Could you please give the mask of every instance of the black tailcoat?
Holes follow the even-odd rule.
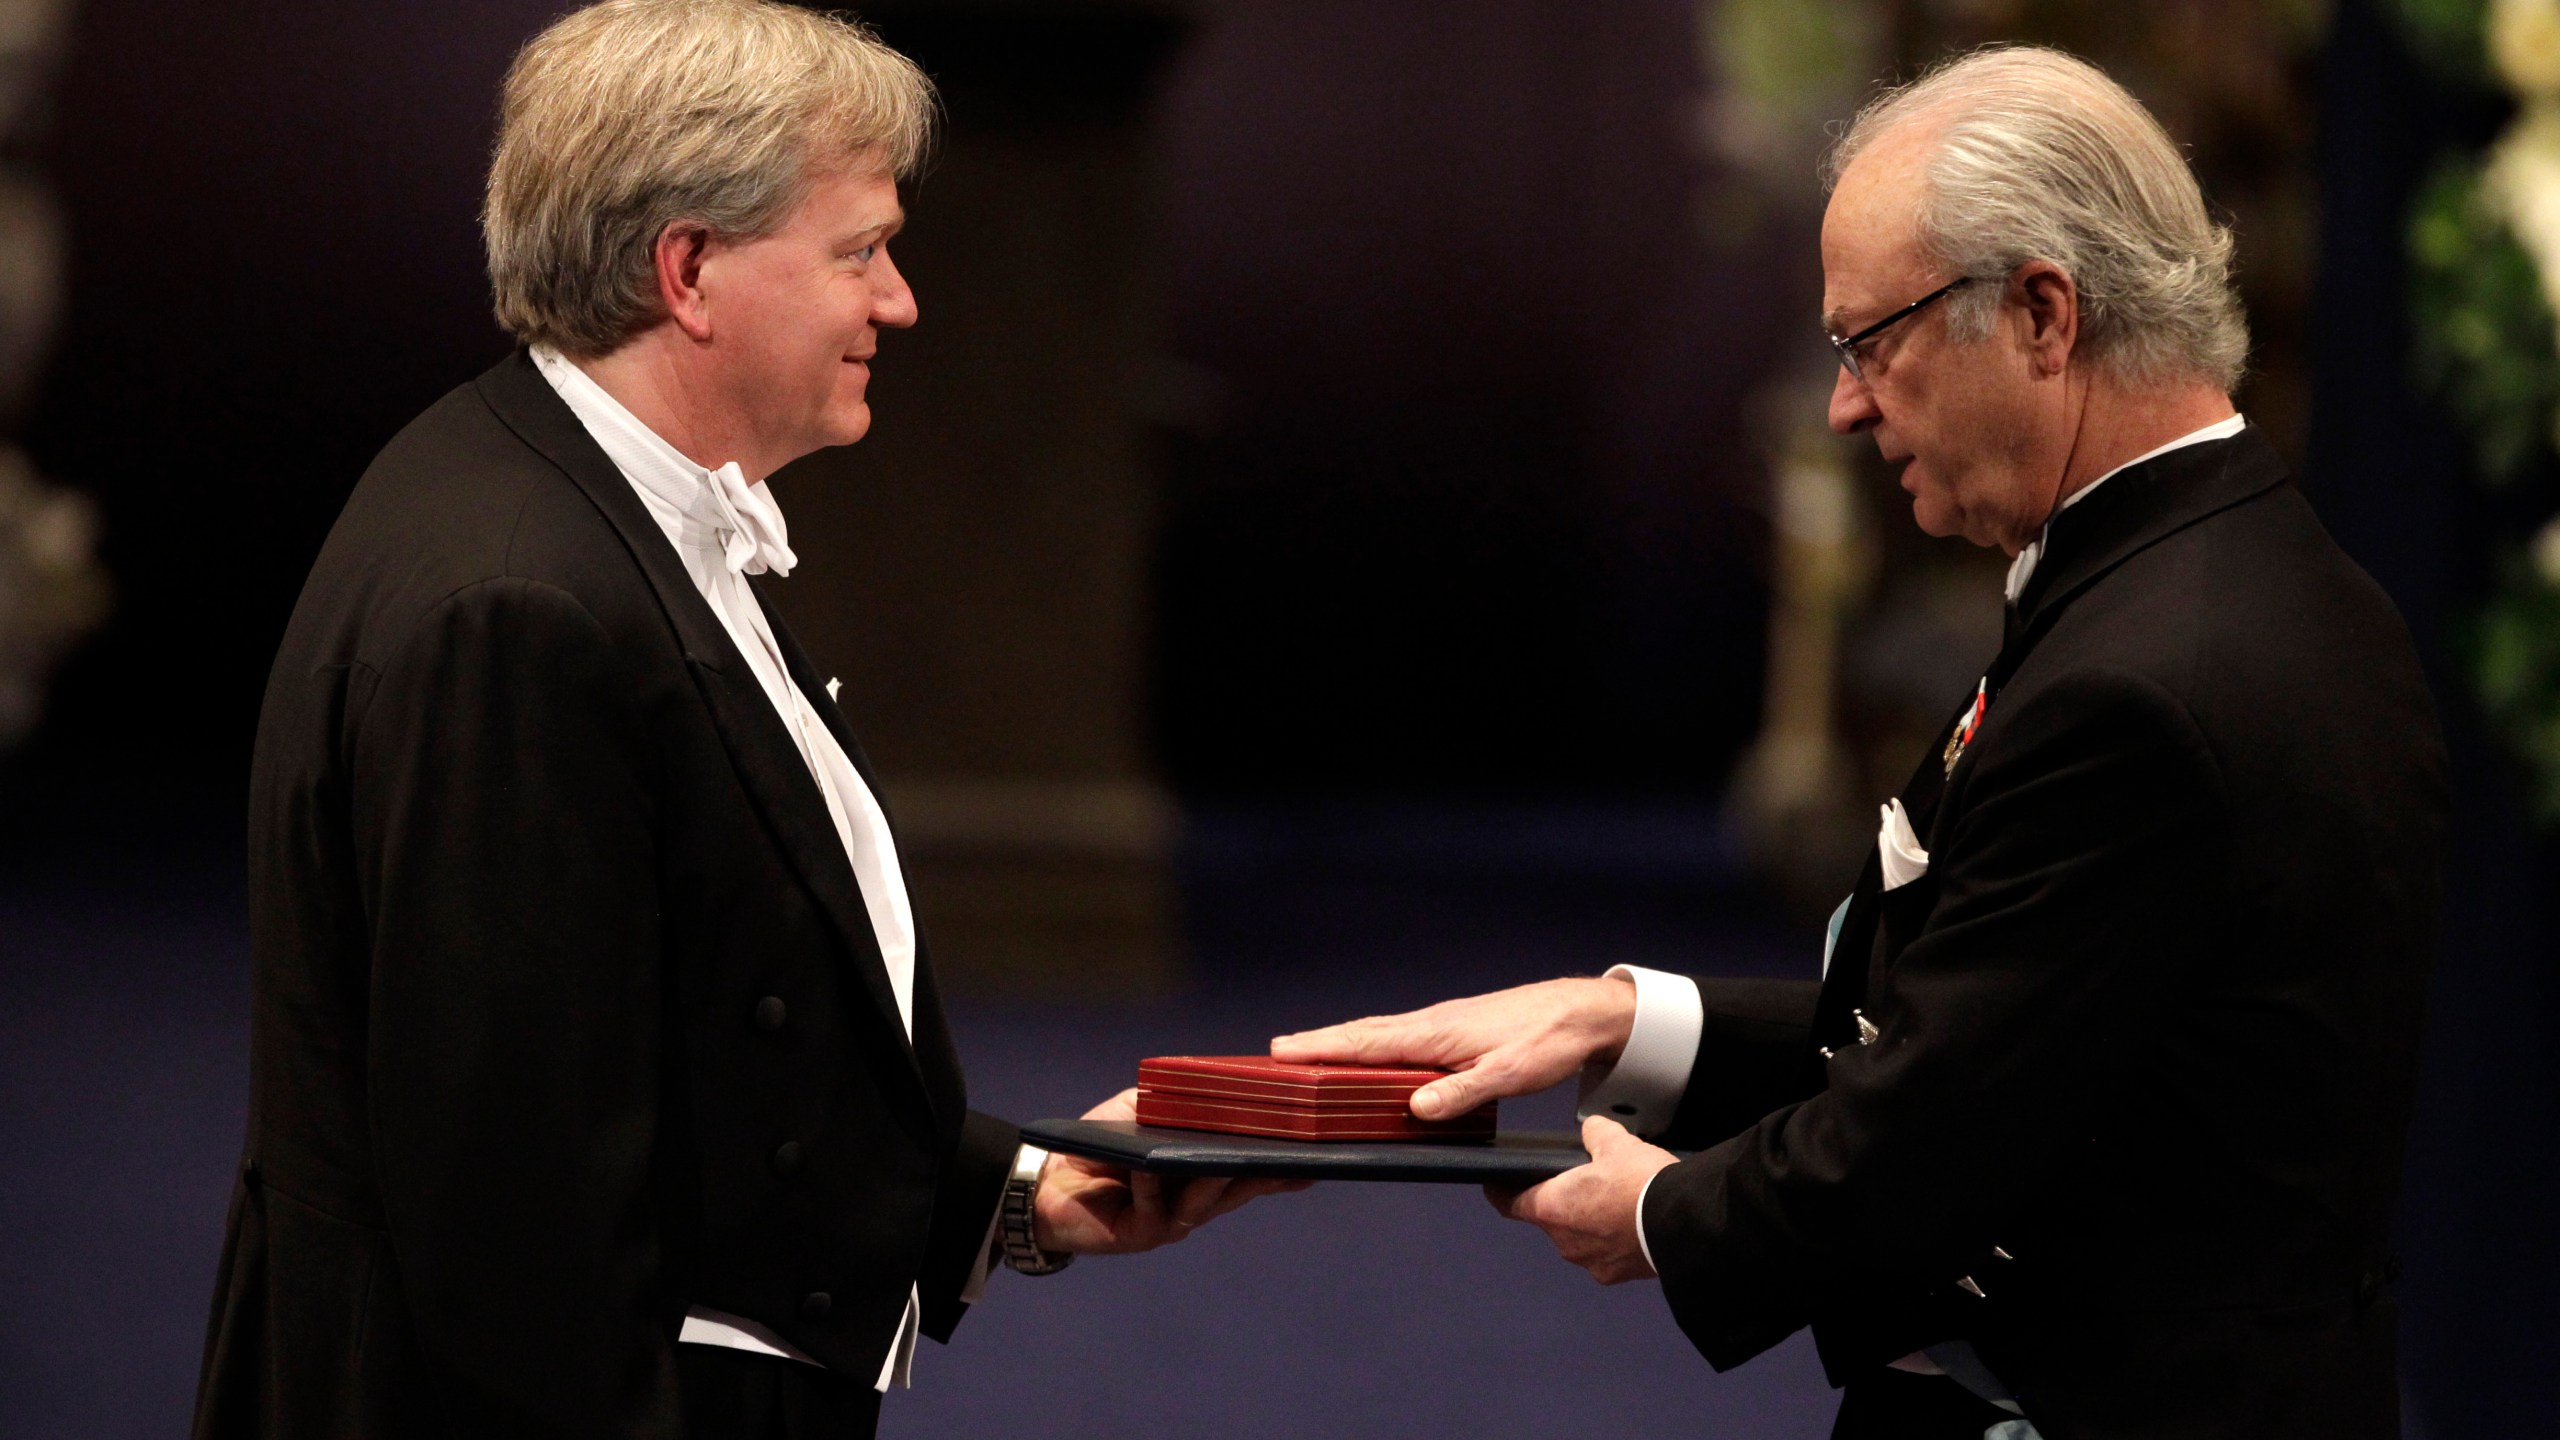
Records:
[[[870,1383],[916,1283],[930,1334],[947,1338],[1016,1141],[1011,1127],[971,1112],[927,956],[916,956],[912,1044],[903,1030],[858,886],[818,789],[768,698],[629,484],[522,352],[427,410],[388,446],[355,488],[301,595],[266,691],[252,776],[249,845],[254,974],[251,1122],[214,1304],[195,1425],[199,1436],[672,1436],[682,1428],[671,1346],[690,1305],[758,1321],[840,1374]],[[823,680],[767,606],[794,680],[878,789]]]
[[[2387,1240],[2407,1125],[2446,806],[2442,743],[2409,637],[2389,602],[2331,541],[2254,429],[2128,468],[2060,516],[1989,678],[1986,718],[1949,772],[1935,746],[1903,796],[1932,862],[1925,877],[1885,893],[1871,854],[1825,984],[1703,980],[1706,1034],[1672,1140],[1714,1148],[1658,1178],[1643,1210],[1674,1316],[1712,1364],[1730,1368],[1810,1323],[1834,1384],[1852,1384],[1921,1345],[1968,1339],[2049,1440],[2097,1437],[2379,1438],[2398,1429]]]

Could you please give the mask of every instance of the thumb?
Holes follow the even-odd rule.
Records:
[[[1473,1067],[1435,1081],[1415,1091],[1410,1102],[1412,1113],[1422,1120],[1441,1120],[1463,1115],[1480,1107],[1488,1098],[1498,1098],[1498,1092],[1491,1094],[1501,1072],[1488,1057]]]
[[[1082,1118],[1089,1120],[1129,1120],[1135,1118],[1137,1090],[1131,1087],[1113,1096],[1086,1112]]]
[[[1586,1118],[1582,1126],[1582,1138],[1585,1149],[1591,1153],[1595,1160],[1601,1158],[1605,1149],[1612,1150],[1626,1145],[1643,1143],[1616,1120],[1604,1115],[1595,1114]]]

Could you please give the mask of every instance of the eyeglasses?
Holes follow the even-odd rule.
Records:
[[[1860,358],[1860,348],[1888,328],[1918,313],[1938,300],[1971,282],[1973,277],[1961,276],[1846,338],[1826,335],[1826,339],[1838,354],[1842,365],[1853,379],[1865,384]]]

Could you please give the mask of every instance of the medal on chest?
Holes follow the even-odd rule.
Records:
[[[1978,683],[1977,694],[1972,704],[1956,724],[1942,752],[1944,774],[1949,776],[1973,739],[1987,709],[1987,675]]]

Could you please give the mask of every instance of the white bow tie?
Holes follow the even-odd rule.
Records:
[[[710,492],[721,517],[720,538],[727,566],[733,573],[760,574],[769,570],[786,578],[798,561],[787,543],[787,525],[768,489],[747,482],[736,462],[731,462],[709,472]]]

